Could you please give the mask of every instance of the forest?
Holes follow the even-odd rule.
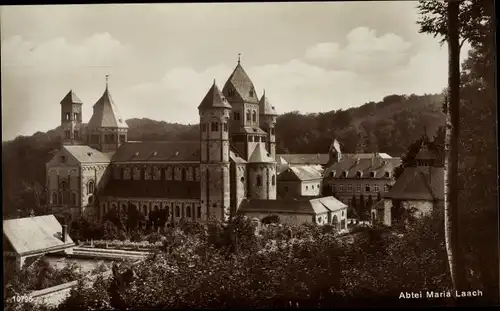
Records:
[[[303,114],[296,111],[283,114],[278,117],[276,131],[278,153],[327,153],[330,145],[334,138],[340,141],[343,152],[349,153],[360,152],[384,152],[394,156],[404,156],[412,143],[421,138],[426,129],[428,136],[433,137],[439,127],[444,124],[443,104],[445,99],[443,94],[421,96],[413,95],[389,95],[379,102],[373,102],[345,110],[333,110],[325,113]],[[2,143],[4,194],[3,198],[4,216],[11,217],[28,216],[33,209],[35,214],[41,213],[44,205],[45,165],[60,146],[59,139],[59,127],[45,133],[38,132],[31,136],[20,136],[13,140]],[[126,121],[129,126],[129,140],[134,141],[175,140],[199,140],[199,125],[174,124],[161,121],[134,118]]]

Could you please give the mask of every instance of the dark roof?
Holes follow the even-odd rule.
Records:
[[[5,220],[3,222],[3,230],[4,236],[19,255],[52,252],[62,250],[72,247],[75,245],[69,235],[66,236],[66,242],[62,242],[62,227],[54,215],[46,215],[42,216]]]
[[[229,159],[235,163],[247,163],[247,162],[232,145],[230,151],[229,156],[231,158]]]
[[[442,200],[444,199],[444,168],[440,167],[407,167],[396,181],[388,193],[384,194],[384,198],[408,200],[428,200],[430,201],[435,199]]]
[[[415,159],[420,160],[433,160],[437,158],[437,156],[435,152],[429,149],[427,145],[425,144],[423,144],[421,148],[415,158]]]
[[[271,163],[275,161],[269,156],[267,151],[262,143],[258,143],[255,148],[250,157],[248,162],[253,163]]]
[[[246,102],[258,104],[259,100],[258,98],[253,84],[249,77],[239,62],[238,63],[232,74],[230,76],[224,86],[223,90],[224,94],[227,94],[227,90],[232,87],[235,91],[235,100],[241,100]]]
[[[114,103],[110,94],[107,86],[103,94],[93,107],[93,113],[87,127],[90,128],[98,128],[102,127],[113,128],[128,128],[124,118],[120,114],[117,107]]]
[[[266,95],[265,94],[265,90],[259,102],[259,113],[262,115],[276,116],[278,115],[274,108],[275,107],[271,105]]]
[[[292,166],[283,172],[278,175],[278,181],[303,181],[321,179],[322,177],[322,173],[312,166],[300,165],[302,166]]]
[[[255,199],[247,199],[243,200],[239,211],[243,212],[279,213],[306,214],[314,215],[324,213],[331,211],[336,211],[345,208],[348,206],[331,196],[329,197],[316,198],[290,199],[267,200]]]
[[[278,158],[280,157],[284,160],[289,164],[318,164],[325,165],[328,163],[329,159],[329,155],[327,154],[277,154],[276,157]]]
[[[401,164],[401,160],[398,158],[383,159],[378,157],[364,158],[353,156],[347,156],[343,155],[340,161],[326,168],[324,174],[325,178],[332,178],[331,172],[335,172],[334,178],[358,178],[357,173],[361,171],[362,175],[361,178],[386,178],[384,173],[388,172],[392,178],[393,169]],[[375,177],[371,177],[371,172],[375,172]],[[347,172],[347,176],[343,177],[343,172]]]
[[[201,149],[199,141],[155,141],[133,142],[130,141],[120,146],[120,147],[112,157],[112,162],[147,162],[151,161],[162,162],[200,162]]]
[[[65,149],[81,163],[109,163],[110,161],[111,155],[107,153],[103,153],[99,151],[88,146],[82,145],[66,145],[62,147]]]
[[[156,198],[189,199],[200,199],[200,183],[196,181],[181,181],[147,180],[110,180],[107,184],[104,189],[99,192],[99,196],[121,197],[134,198]]]
[[[60,104],[83,104],[83,103],[76,95],[71,89],[68,94],[61,100]]]
[[[267,136],[267,133],[260,128],[258,127],[240,127],[231,134],[266,134]]]
[[[198,109],[224,108],[231,109],[232,107],[223,95],[215,83],[215,79],[213,84],[198,107]]]

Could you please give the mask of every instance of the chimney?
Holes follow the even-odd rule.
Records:
[[[65,224],[63,225],[62,226],[62,240],[65,244],[66,243],[67,237],[67,225]]]

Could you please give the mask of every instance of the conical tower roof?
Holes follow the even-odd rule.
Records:
[[[206,110],[214,108],[224,108],[231,109],[232,107],[223,95],[217,86],[214,79],[213,84],[198,107],[199,110]]]
[[[94,111],[92,116],[88,124],[88,128],[99,128],[103,127],[110,128],[128,128],[128,126],[123,118],[119,112],[117,107],[112,99],[111,95],[109,90],[107,85],[102,97],[97,101],[93,107]]]
[[[257,144],[251,156],[250,157],[248,162],[253,163],[271,163],[275,161],[268,155],[268,154],[263,144]]]
[[[224,86],[224,93],[227,94],[225,89],[232,88],[235,90],[235,99],[257,104],[259,101],[253,83],[241,65],[239,60],[236,67],[228,79]]]
[[[259,102],[259,106],[260,114],[265,115],[273,116],[277,116],[278,115],[274,108],[270,103],[265,93],[265,89]]]
[[[74,90],[70,90],[66,96],[61,100],[60,104],[83,104],[83,103],[76,95],[73,91]]]

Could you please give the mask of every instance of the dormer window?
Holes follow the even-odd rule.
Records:
[[[60,156],[60,161],[61,163],[65,163],[66,161],[66,157],[64,156]]]
[[[390,172],[386,171],[385,173],[385,177],[388,178],[390,178]]]
[[[376,174],[375,172],[371,172],[370,175],[371,178],[375,178]]]
[[[342,176],[345,178],[347,177],[348,173],[347,171],[344,171]]]
[[[335,171],[331,171],[330,173],[330,177],[333,177],[331,178],[335,177],[336,173]]]
[[[250,97],[253,97],[254,95],[254,90],[252,89],[250,89],[249,94]]]
[[[356,178],[361,178],[362,176],[362,172],[361,171],[357,171],[356,176],[358,177]]]

